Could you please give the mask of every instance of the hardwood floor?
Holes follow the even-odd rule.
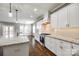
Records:
[[[32,38],[30,38],[30,44],[29,55],[32,56],[55,56],[55,54],[50,51],[46,48],[41,45],[36,41],[35,42],[35,46],[33,48],[32,43]]]

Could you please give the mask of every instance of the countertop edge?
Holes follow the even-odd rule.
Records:
[[[64,37],[64,38],[51,35],[44,35],[48,37],[49,37],[60,40],[72,43],[79,45],[79,43],[73,38]],[[68,40],[69,39],[71,40]],[[75,41],[76,41],[76,42],[75,43]]]
[[[29,41],[25,42],[21,42],[11,43],[5,45],[4,43],[4,45],[0,45],[0,47],[10,46],[13,45],[22,44],[29,43]]]

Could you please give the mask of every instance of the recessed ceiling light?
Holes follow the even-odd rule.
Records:
[[[29,16],[32,18],[33,18],[33,16]]]
[[[35,13],[38,9],[36,8],[34,8]]]

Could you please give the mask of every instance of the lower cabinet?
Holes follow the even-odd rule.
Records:
[[[63,56],[68,56],[72,55],[72,47],[71,43],[63,41],[62,42],[60,48]]]
[[[79,56],[79,45],[73,44],[72,45],[72,55],[75,56]]]
[[[57,52],[56,55],[63,56],[68,56],[72,55],[72,52],[71,43],[60,40],[56,39],[55,38],[56,42],[56,48]]]
[[[56,53],[56,47],[55,40],[50,37],[45,37],[45,45],[48,49],[54,53]]]
[[[45,37],[45,46],[50,50],[52,50],[51,45],[52,45],[51,41],[52,40],[48,37]],[[50,45],[50,46],[49,47],[49,45]],[[53,47],[54,46],[52,46],[52,47]]]
[[[62,47],[60,43],[60,40],[55,39],[56,41],[56,53],[55,54],[59,56],[63,55],[62,54],[60,46],[61,47]]]
[[[79,45],[77,45],[73,43],[67,42],[62,40],[49,37],[45,37],[45,45],[48,49],[54,53],[59,56],[71,56],[77,54],[78,56],[79,53],[76,52],[79,52]]]
[[[39,34],[35,34],[35,39],[39,42],[40,42],[39,38]]]

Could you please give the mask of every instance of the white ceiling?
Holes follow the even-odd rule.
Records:
[[[53,9],[59,5],[61,3],[12,3],[12,9],[13,17],[11,18],[8,17],[8,13],[10,9],[9,10],[10,6],[9,3],[0,3],[0,21],[16,22],[14,21],[16,21],[16,15],[15,11],[16,13],[15,9],[16,9],[20,10],[18,12],[18,20],[22,20],[20,21],[25,20],[36,21],[37,19],[36,18],[41,15],[44,15],[48,10]],[[37,12],[34,12],[34,8],[37,8],[38,9]],[[34,16],[32,18],[29,16]]]

